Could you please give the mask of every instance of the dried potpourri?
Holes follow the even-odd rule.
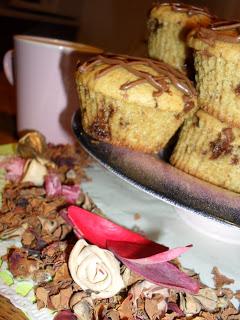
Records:
[[[102,214],[89,197],[83,193],[79,185],[82,180],[87,178],[83,170],[90,163],[86,154],[72,146],[64,145],[58,146],[46,145],[44,137],[37,132],[22,138],[18,146],[19,156],[15,156],[0,164],[5,169],[8,182],[5,187],[0,215],[0,238],[20,237],[23,248],[10,248],[5,258],[13,277],[24,279],[32,278],[35,282],[35,295],[38,308],[46,307],[59,312],[54,319],[59,320],[64,319],[101,320],[135,319],[142,320],[159,319],[170,320],[174,319],[219,320],[236,320],[240,317],[238,312],[231,302],[234,293],[224,286],[234,281],[223,276],[215,267],[213,271],[216,287],[211,289],[200,282],[199,276],[192,271],[184,269],[176,258],[190,247],[171,249],[151,241],[142,235],[119,226],[91,212]],[[109,276],[119,281],[109,282]],[[78,206],[68,208],[70,203]],[[235,292],[235,297],[239,298],[239,292]]]

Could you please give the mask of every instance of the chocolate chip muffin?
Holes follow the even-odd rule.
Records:
[[[194,49],[194,60],[196,72],[196,77],[197,89],[199,94],[198,101],[201,108],[220,120],[227,122],[231,126],[235,126],[240,128],[240,44],[240,21],[222,21],[213,24],[207,28],[200,28],[192,32],[188,38],[188,45]]]
[[[82,123],[84,131],[95,139],[145,152],[156,152],[165,147],[170,139],[186,118],[192,115],[196,110],[196,95],[195,90],[188,78],[182,73],[168,65],[154,60],[127,56],[113,55],[100,55],[79,66],[76,75],[76,80],[79,96],[81,101],[80,106],[82,117]]]
[[[149,33],[148,50],[149,56],[152,58],[161,60],[183,71],[186,71],[187,63],[191,63],[192,55],[186,43],[186,36],[192,29],[198,26],[208,26],[211,22],[213,18],[207,10],[198,7],[177,3],[163,3],[154,6],[150,13],[148,24]]]
[[[240,128],[232,128],[226,123],[220,121],[202,110],[199,110],[193,117],[193,118],[186,121],[181,131],[179,139],[170,160],[171,164],[184,171],[196,177],[222,187],[236,192],[240,192],[239,174],[240,170]]]

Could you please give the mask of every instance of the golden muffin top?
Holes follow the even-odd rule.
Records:
[[[196,92],[190,80],[182,73],[166,63],[145,58],[133,57],[125,55],[119,55],[107,54],[105,55],[99,55],[78,66],[77,75],[77,80],[95,91],[121,100],[126,99],[130,102],[135,103],[140,103],[150,107],[158,107],[163,100],[168,104],[168,110],[174,110],[182,107],[187,111],[195,106],[196,102]],[[176,102],[177,106],[173,104]]]
[[[189,5],[180,3],[162,3],[156,5],[151,9],[148,22],[148,28],[150,32],[155,32],[164,25],[166,25],[169,23],[175,23],[179,26],[186,27],[189,29],[197,25],[208,26],[215,18],[209,13],[208,9]]]
[[[207,8],[203,8],[196,6],[191,5],[182,3],[174,3],[165,2],[167,3],[162,3],[156,4],[153,8],[151,12],[158,11],[166,11],[170,10],[174,12],[180,13],[184,13],[188,15],[188,16],[199,15],[211,16],[208,9]]]

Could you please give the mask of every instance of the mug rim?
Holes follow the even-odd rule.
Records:
[[[79,51],[83,52],[102,53],[103,51],[102,49],[86,44],[65,40],[55,38],[27,35],[22,34],[18,34],[13,36],[14,40],[20,40],[26,42],[37,44],[50,47],[57,47],[63,49],[70,49]]]

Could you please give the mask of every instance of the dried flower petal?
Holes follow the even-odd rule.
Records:
[[[18,141],[17,150],[21,157],[26,158],[33,158],[40,155],[43,155],[46,150],[47,146],[45,138],[40,132],[36,131],[33,131],[26,134]]]
[[[79,197],[81,193],[81,190],[79,185],[74,185],[70,186],[66,185],[62,185],[62,189],[61,191],[62,197],[63,195],[65,199],[68,203],[75,204]]]
[[[62,188],[61,183],[61,182],[58,175],[53,173],[49,174],[45,177],[45,188],[47,196],[52,197],[56,196],[61,195]]]
[[[69,310],[65,310],[58,312],[56,316],[55,315],[54,320],[77,320],[77,317]]]
[[[69,269],[72,277],[77,284],[84,290],[90,290],[93,292],[91,296],[94,298],[108,298],[113,296],[119,292],[124,286],[122,278],[120,274],[120,266],[118,261],[110,251],[102,249],[98,247],[93,245],[89,245],[84,239],[80,239],[75,245],[71,252],[69,259]]]
[[[1,168],[5,169],[7,173],[6,176],[6,180],[12,181],[14,182],[18,182],[21,178],[24,172],[25,160],[19,157],[10,157],[12,158],[7,158],[0,162],[0,168]]]
[[[86,239],[95,244],[103,248],[108,248],[116,255],[119,260],[136,273],[141,275],[148,280],[159,285],[176,288],[190,292],[197,293],[199,289],[199,285],[198,282],[187,276],[184,272],[180,271],[177,267],[170,263],[165,261],[176,257],[176,253],[181,253],[187,250],[186,248],[179,248],[175,250],[171,250],[140,235],[114,223],[104,218],[78,207],[70,206],[68,209],[68,216],[77,232]],[[163,257],[162,259],[161,253],[163,253]],[[150,263],[147,262],[149,258]]]
[[[22,179],[22,182],[29,182],[36,186],[43,186],[44,182],[44,179],[47,174],[47,168],[36,160],[34,159],[28,161],[27,162],[24,169],[24,175]]]

